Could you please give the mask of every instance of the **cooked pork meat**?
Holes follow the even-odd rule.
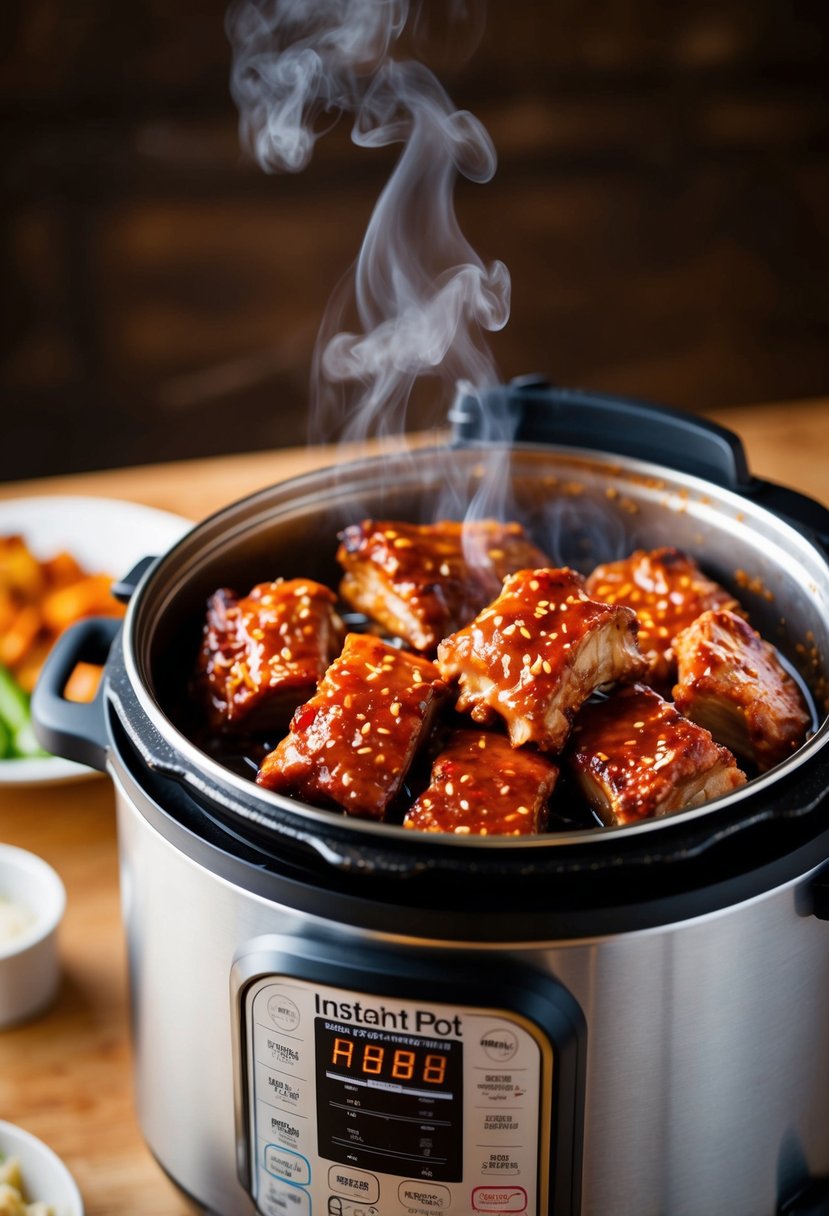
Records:
[[[619,680],[638,678],[646,667],[636,643],[636,616],[630,608],[598,602],[585,594],[583,577],[569,568],[524,570],[506,577],[500,596],[467,626],[439,644],[437,664],[446,682],[457,681],[459,692],[457,707],[483,726],[503,717],[514,748],[532,742],[545,751],[557,752],[564,746],[574,714],[595,689]]]
[[[447,692],[435,666],[428,660],[397,649],[370,635],[348,634],[341,654],[328,668],[313,697],[295,711],[289,733],[264,760],[257,776],[258,785],[322,806],[339,805],[350,815],[380,820],[399,791],[411,763],[430,730],[434,713]]]
[[[547,802],[556,784],[559,770],[550,760],[528,749],[514,750],[504,736],[487,731],[461,730],[454,733],[433,764],[429,786],[415,801],[404,818],[404,827],[421,831],[474,835],[530,835],[543,831],[547,823]]]
[[[798,685],[781,663],[774,648],[760,637],[743,618],[725,609],[705,613],[675,638],[674,647],[678,662],[678,682],[674,690],[675,704],[682,714],[708,729],[717,740],[743,759],[751,762],[762,772],[781,762],[805,741],[811,718]]]
[[[330,589],[307,578],[258,584],[243,598],[224,588],[210,596],[195,679],[196,694],[206,707],[210,726],[223,730],[252,732],[284,731],[295,708],[310,696],[332,658],[340,651],[344,630],[335,608],[335,596]]]
[[[623,825],[700,805],[745,784],[746,778],[729,751],[715,742],[707,730],[687,719],[649,687],[639,684],[615,690],[608,698],[585,704],[574,727],[569,761],[584,796],[605,824]]]
[[[441,639],[464,625],[497,594],[504,576],[520,568],[546,564],[547,558],[527,539],[520,525],[489,520],[463,524],[451,520],[425,525],[386,521],[367,520],[343,530],[337,558],[345,573],[339,590],[344,600],[422,653],[433,654]]]
[[[722,587],[704,575],[695,562],[679,549],[665,547],[650,551],[638,550],[625,559],[598,566],[587,579],[586,588],[590,595],[607,603],[624,604],[636,612],[639,623],[639,647],[648,660],[649,672],[645,681],[667,695],[675,678],[676,666],[672,645],[674,637],[708,609],[724,607],[737,612],[742,611],[737,601]]]

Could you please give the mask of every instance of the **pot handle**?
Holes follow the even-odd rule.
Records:
[[[524,376],[487,390],[482,398],[461,390],[449,414],[455,444],[465,444],[483,441],[545,443],[612,452],[616,455],[655,462],[680,472],[702,477],[725,488],[743,492],[752,484],[742,443],[733,432],[695,414],[655,404],[576,389],[556,387],[540,376]]]
[[[31,707],[35,737],[48,752],[105,772],[107,756],[107,734],[104,710],[104,678],[91,702],[68,701],[63,694],[67,681],[78,662],[105,663],[110,648],[122,625],[121,619],[113,617],[94,617],[79,621],[61,635],[48,655],[32,694]]]

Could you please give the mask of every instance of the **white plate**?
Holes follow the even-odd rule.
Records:
[[[63,550],[71,553],[88,573],[107,572],[117,579],[127,574],[142,557],[162,555],[193,526],[191,521],[174,514],[122,500],[74,496],[56,496],[0,500],[0,535],[21,534],[37,558],[46,559]],[[24,785],[70,781],[93,775],[94,770],[59,757],[0,760],[0,785]]]

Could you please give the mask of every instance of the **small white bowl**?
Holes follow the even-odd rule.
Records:
[[[10,845],[0,844],[0,897],[26,910],[31,915],[23,928],[5,941],[0,941],[0,1029],[27,1019],[44,1010],[54,998],[61,977],[57,946],[57,930],[65,909],[66,897],[64,885],[55,870],[42,859],[27,851]]]
[[[82,1198],[74,1179],[60,1158],[42,1141],[30,1133],[11,1123],[0,1121],[0,1153],[5,1157],[18,1159],[20,1163],[25,1197],[29,1203],[40,1201],[50,1205],[57,1216],[83,1216],[84,1210]]]

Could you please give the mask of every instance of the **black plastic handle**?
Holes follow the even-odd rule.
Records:
[[[109,650],[121,627],[122,620],[112,617],[95,617],[79,621],[62,634],[47,657],[32,695],[31,708],[35,736],[43,747],[51,753],[102,771],[106,769],[108,742],[104,705],[104,679],[100,684],[95,697],[91,702],[68,701],[63,694],[68,680],[78,662],[105,663]]]
[[[455,441],[461,444],[487,441],[544,443],[598,450],[660,464],[673,470],[704,478],[726,488],[743,492],[752,484],[742,443],[734,433],[695,414],[655,404],[586,391],[552,386],[541,376],[520,378],[486,391],[481,397],[461,393],[449,414]]]

